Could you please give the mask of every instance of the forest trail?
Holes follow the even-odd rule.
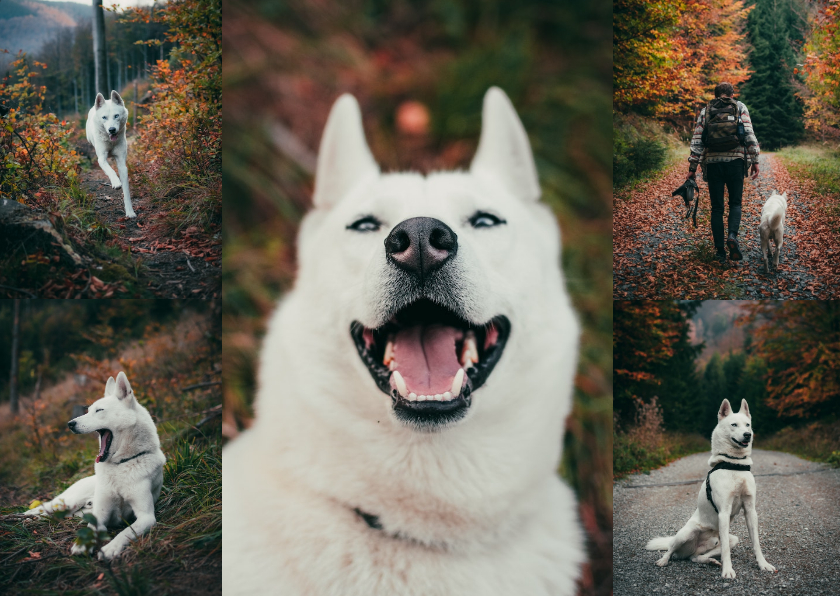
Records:
[[[670,167],[654,180],[643,182],[629,191],[617,193],[613,202],[613,243],[614,299],[704,298],[735,299],[836,299],[840,294],[836,280],[840,249],[831,238],[832,231],[818,215],[823,199],[804,184],[791,177],[782,161],[771,153],[760,155],[760,175],[756,181],[745,179],[739,242],[745,260],[740,262],[730,261],[724,269],[715,260],[710,224],[710,205],[708,187],[698,172],[697,180],[700,194],[696,230],[685,216],[686,209],[680,197],[671,197],[671,193],[684,182],[688,170],[685,162]],[[763,204],[774,190],[788,193],[784,243],[777,272],[765,273],[758,229]],[[724,226],[728,210],[728,198],[725,198]]]
[[[730,531],[741,540],[732,551],[732,563],[737,576],[734,580],[721,579],[720,567],[693,563],[687,560],[673,561],[663,569],[653,564],[662,554],[644,549],[647,540],[657,536],[674,535],[687,521],[695,509],[700,485],[708,470],[708,452],[687,456],[647,475],[633,475],[614,484],[614,595],[621,596],[660,594],[705,594],[723,590],[728,596],[807,594],[811,596],[836,594],[836,578],[840,573],[840,560],[837,556],[837,540],[840,533],[840,519],[836,514],[836,505],[840,500],[840,470],[783,453],[754,449],[752,472],[756,476],[759,537],[765,558],[778,569],[778,574],[758,570],[742,514],[737,515]]]
[[[88,145],[80,148],[90,161],[90,169],[83,171],[79,178],[80,187],[94,198],[96,217],[114,231],[116,242],[123,251],[130,250],[132,259],[136,266],[138,279],[146,290],[161,298],[184,298],[189,297],[206,299],[219,296],[221,292],[221,239],[208,239],[195,228],[188,228],[180,231],[174,236],[167,232],[162,220],[167,214],[155,210],[148,197],[135,187],[131,187],[132,202],[137,218],[128,220],[125,216],[122,189],[113,189],[96,161],[94,149]],[[91,266],[91,273],[96,276],[96,266]],[[131,160],[131,151],[129,147],[129,165]]]

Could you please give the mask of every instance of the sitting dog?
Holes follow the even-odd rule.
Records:
[[[770,251],[769,244],[771,237],[774,241],[776,248],[773,258],[774,268],[778,268],[780,252],[783,244],[784,228],[784,224],[787,204],[786,197],[786,192],[781,195],[774,192],[765,203],[762,210],[761,219],[759,228],[762,252],[765,265],[765,272],[769,272],[768,252]]]
[[[739,541],[736,536],[729,534],[730,524],[739,511],[743,510],[755,556],[760,568],[767,571],[777,570],[764,559],[759,543],[757,518],[755,507],[756,493],[755,480],[750,470],[753,433],[750,413],[746,400],[742,400],[740,411],[733,414],[729,400],[724,399],[718,413],[718,423],[712,435],[712,455],[708,463],[712,467],[700,489],[697,508],[685,526],[673,537],[660,537],[652,539],[645,547],[649,550],[664,550],[668,551],[655,564],[666,567],[672,557],[680,559],[689,558],[694,562],[722,565],[722,578],[735,578],[736,574],[731,565],[731,550]],[[722,558],[720,562],[711,557],[718,555]]]
[[[100,549],[99,558],[109,560],[119,555],[130,541],[148,532],[156,522],[154,506],[161,492],[165,459],[155,425],[148,411],[137,402],[125,373],[120,371],[116,380],[112,376],[107,381],[104,397],[93,403],[86,414],[67,423],[71,431],[78,434],[95,432],[99,433],[100,449],[96,459],[94,476],[81,479],[53,500],[30,510],[25,514],[35,516],[46,515],[58,509],[67,509],[77,515],[92,513],[96,518],[98,527],[90,526],[96,531],[106,530],[106,525],[116,524],[133,514],[136,520]],[[70,551],[73,555],[90,554],[84,546],[74,544]]]
[[[121,97],[117,92],[112,90],[110,99],[106,101],[101,93],[97,94],[94,105],[89,112],[86,127],[86,135],[89,142],[94,146],[100,167],[107,175],[113,188],[118,190],[122,187],[126,217],[135,219],[136,215],[133,210],[130,195],[126,162],[127,155],[126,126],[128,111]],[[114,157],[119,173],[119,178],[107,161],[108,157]]]

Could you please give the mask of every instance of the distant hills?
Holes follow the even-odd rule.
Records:
[[[44,42],[52,38],[57,30],[63,27],[72,27],[92,17],[92,6],[73,2],[50,2],[39,0],[0,0],[0,49],[8,50],[11,54],[0,55],[0,65],[6,66],[20,50],[30,53],[38,52]]]

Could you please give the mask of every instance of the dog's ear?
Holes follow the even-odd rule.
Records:
[[[782,196],[786,201],[787,199],[787,195],[786,190],[782,195]]]
[[[106,396],[115,394],[116,382],[113,377],[109,377],[106,383],[105,394]]]
[[[101,93],[97,93],[97,95],[95,99],[95,108],[98,109],[102,107],[106,101],[104,97]]]
[[[471,172],[497,180],[512,194],[524,200],[538,200],[541,194],[537,173],[528,137],[512,103],[504,92],[496,87],[491,87],[484,96],[481,133],[477,151],[470,168]]]
[[[117,105],[124,106],[124,103],[120,95],[114,90],[112,90],[111,95],[111,99],[113,103]]]
[[[733,413],[730,402],[726,399],[724,399],[720,407],[718,414],[718,421],[722,420],[728,416]]]
[[[125,374],[122,370],[118,375],[116,381],[116,395],[120,401],[132,396],[133,393],[129,382]]]
[[[747,402],[745,399],[742,399],[741,406],[739,412],[740,414],[744,414],[751,419],[751,416]]]
[[[373,157],[365,139],[360,108],[357,101],[352,95],[344,94],[333,104],[322,138],[318,156],[313,201],[317,208],[328,208],[335,204],[363,179],[379,174],[379,168]]]

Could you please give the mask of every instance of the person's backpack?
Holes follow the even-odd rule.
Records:
[[[716,98],[709,103],[706,109],[706,123],[701,138],[704,146],[710,151],[728,151],[744,144],[745,136],[745,130],[741,121],[737,101],[733,98]]]

